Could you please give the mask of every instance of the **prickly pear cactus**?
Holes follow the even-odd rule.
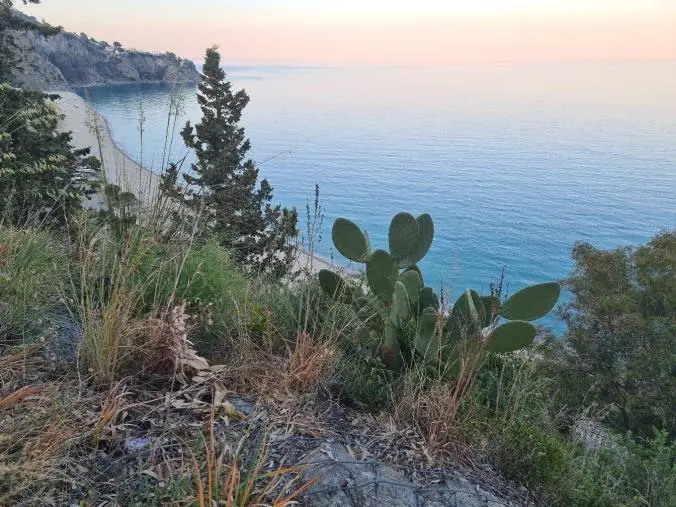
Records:
[[[506,319],[515,320],[532,321],[540,318],[549,313],[556,303],[560,295],[560,285],[557,283],[544,283],[527,287],[519,291],[509,298],[502,307],[499,314]]]
[[[392,256],[401,268],[405,268],[414,266],[424,258],[430,248],[434,234],[434,228],[432,219],[430,215],[424,214],[416,218],[408,213],[399,213],[393,219],[390,225],[388,236],[390,251]]]
[[[427,253],[433,241],[434,227],[431,215],[425,214],[415,217],[408,213],[398,213],[391,222],[388,235],[389,251],[378,249],[372,252],[367,232],[351,221],[342,217],[336,220],[332,229],[332,239],[337,250],[351,261],[365,264],[366,280],[371,293],[377,297],[388,311],[388,317],[379,332],[384,338],[382,357],[386,364],[392,366],[396,363],[400,363],[398,340],[400,326],[413,316],[417,318],[426,307],[438,308],[438,299],[431,288],[424,286],[422,274],[417,264]],[[364,307],[358,303],[359,297],[351,284],[336,273],[323,269],[318,275],[320,284],[325,293],[340,302],[353,305],[360,312]]]
[[[411,323],[416,331],[415,343],[408,344],[416,357],[425,362],[454,361],[469,342],[475,344],[487,352],[503,353],[515,351],[531,345],[536,335],[536,329],[530,322],[548,314],[558,301],[561,289],[559,283],[545,283],[527,287],[514,294],[503,303],[495,296],[483,296],[471,289],[465,290],[455,302],[447,316],[440,312],[439,298],[431,288],[424,285],[422,274],[417,265],[426,255],[433,241],[434,225],[430,215],[425,214],[415,217],[408,213],[399,213],[392,219],[388,233],[389,251],[379,249],[372,251],[367,232],[348,219],[337,218],[332,230],[332,239],[337,250],[351,261],[365,264],[366,280],[369,289],[386,311],[384,319],[370,319],[368,313],[371,309],[362,291],[336,273],[326,270],[319,271],[318,279],[323,291],[338,302],[353,305],[363,323],[362,332],[382,336],[381,359],[389,368],[397,368],[402,365],[401,346],[403,325]]]

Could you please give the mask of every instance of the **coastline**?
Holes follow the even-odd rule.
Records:
[[[97,82],[86,84],[68,84],[73,89],[82,89],[101,88],[109,86],[136,85],[141,84],[156,84],[179,85],[198,85],[200,81],[178,81],[156,80],[138,80],[136,81],[119,81]],[[54,92],[58,94],[62,92]]]
[[[64,115],[58,126],[63,131],[70,131],[72,135],[72,143],[75,148],[91,148],[91,154],[97,157],[101,162],[106,182],[117,185],[124,191],[133,192],[141,202],[151,202],[158,196],[160,176],[139,164],[117,146],[113,140],[109,125],[105,119],[97,112],[81,97],[73,92],[54,92],[61,97],[54,103]],[[103,200],[100,195],[96,195],[84,205],[90,208],[100,208],[103,204]]]
[[[101,160],[107,182],[119,185],[122,190],[134,193],[144,203],[153,202],[159,194],[160,175],[142,166],[135,161],[115,143],[107,120],[92,108],[88,102],[74,92],[64,91],[54,91],[62,98],[54,102],[64,116],[59,124],[60,130],[72,133],[72,143],[75,148],[91,148],[91,154]],[[322,269],[347,270],[319,256],[299,247],[292,269],[294,272],[303,270],[315,273]],[[104,206],[104,201],[98,193],[85,203],[85,207],[92,209],[99,209]]]
[[[304,271],[313,274],[317,274],[320,270],[325,269],[339,272],[346,275],[356,274],[358,272],[333,263],[328,259],[324,258],[301,247],[297,247],[296,251],[297,255],[292,267],[292,272]]]

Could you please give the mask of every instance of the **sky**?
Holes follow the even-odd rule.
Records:
[[[25,12],[74,32],[84,32],[98,40],[119,41],[126,47],[152,51],[168,51],[198,61],[207,47],[218,45],[225,61],[241,63],[331,65],[438,66],[529,63],[534,62],[630,60],[676,60],[676,0],[276,0],[42,0],[42,4],[21,7]]]

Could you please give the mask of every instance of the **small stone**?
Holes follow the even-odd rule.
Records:
[[[237,411],[246,416],[248,416],[254,411],[255,407],[254,403],[246,399],[240,398],[236,398],[234,399],[230,399],[230,402],[234,407]]]
[[[152,438],[148,437],[138,437],[134,438],[129,438],[125,439],[125,448],[128,452],[132,453],[136,453],[141,451],[148,447],[152,444]]]

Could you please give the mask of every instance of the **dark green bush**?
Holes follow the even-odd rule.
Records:
[[[602,449],[586,454],[579,454],[574,458],[571,477],[567,487],[550,491],[546,494],[552,505],[590,507],[640,506],[663,507],[670,507],[676,504],[676,444],[669,442],[666,432],[656,431],[652,439],[637,440],[628,435],[623,437],[616,437]]]
[[[245,294],[249,285],[247,278],[237,269],[228,251],[222,247],[214,240],[210,240],[205,243],[188,248],[184,244],[156,245],[148,254],[139,268],[139,276],[153,279],[155,283],[148,284],[148,294],[146,294],[146,306],[148,310],[165,305],[172,301],[175,305],[183,301],[187,301],[189,313],[196,316],[195,344],[201,352],[212,354],[219,348],[221,339],[232,332],[237,315],[237,303]]]
[[[651,437],[653,427],[667,429],[672,437],[676,436],[676,291],[676,231],[658,234],[645,246],[604,251],[587,244],[577,244],[573,251],[576,267],[567,284],[574,297],[561,314],[569,329],[561,341],[552,344],[546,373],[555,379],[555,397],[569,410],[576,412],[593,403],[609,411],[608,423],[620,433],[631,431],[638,436]]]
[[[530,423],[522,422],[517,420],[504,434],[499,440],[496,456],[501,473],[506,477],[517,481],[546,494],[566,487],[566,483],[572,472],[573,449],[557,434]]]
[[[392,392],[391,375],[386,369],[383,363],[376,357],[370,358],[347,356],[338,361],[335,369],[333,383],[337,394],[348,404],[375,412],[386,407],[392,402]]]
[[[482,446],[486,438],[491,442],[489,457],[502,474],[511,479],[527,486],[545,501],[547,505],[591,507],[638,506],[670,506],[676,504],[676,469],[676,446],[665,431],[657,431],[651,439],[614,435],[612,431],[599,449],[584,451],[582,445],[572,439],[566,422],[575,418],[569,415],[563,418],[547,395],[547,387],[553,380],[542,377],[532,359],[506,356],[489,360],[483,367],[463,409],[463,435],[467,441]]]
[[[19,89],[0,83],[0,197],[0,221],[13,225],[34,224],[57,227],[64,226],[69,218],[82,208],[82,201],[94,192],[94,178],[100,167],[99,161],[89,155],[89,149],[74,149],[71,144],[72,134],[57,131],[61,114],[51,101],[54,97],[39,92]]]
[[[615,451],[625,468],[619,476],[627,478],[624,488],[626,496],[636,499],[636,505],[649,505],[659,507],[666,507],[676,505],[676,442],[670,440],[666,431],[655,431],[653,438],[636,441],[630,436],[626,436],[619,440],[619,452]],[[625,448],[628,454],[623,461],[624,454]]]

